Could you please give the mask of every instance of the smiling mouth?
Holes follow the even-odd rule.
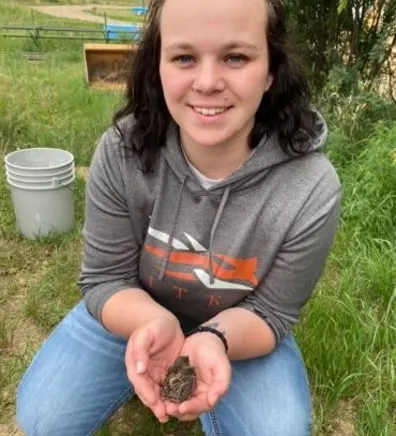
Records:
[[[209,108],[194,106],[189,106],[197,113],[206,116],[213,116],[217,115],[222,114],[228,111],[233,106],[223,107],[213,107]]]

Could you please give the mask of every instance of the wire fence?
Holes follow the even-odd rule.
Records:
[[[38,47],[40,40],[49,39],[56,39],[88,41],[99,41],[107,43],[116,41],[125,42],[139,42],[141,33],[141,26],[134,24],[127,24],[123,25],[117,24],[108,24],[106,14],[104,14],[104,24],[102,29],[78,27],[47,26],[43,25],[0,25],[0,37],[17,38],[31,38]]]

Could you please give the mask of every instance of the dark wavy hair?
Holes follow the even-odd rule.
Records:
[[[267,34],[269,58],[269,70],[273,77],[273,82],[269,90],[264,94],[255,116],[255,123],[249,138],[249,146],[253,149],[264,134],[277,134],[280,147],[287,153],[306,153],[308,141],[313,135],[315,117],[310,104],[311,94],[300,65],[292,52],[287,33],[285,8],[281,0],[262,0],[267,2],[268,15]],[[147,172],[151,170],[161,147],[165,145],[167,128],[172,119],[165,102],[159,71],[161,38],[160,33],[160,15],[165,0],[152,0],[148,11],[147,20],[142,38],[134,54],[128,78],[124,105],[114,114],[113,123],[120,135],[125,147],[134,152],[140,162],[142,171]],[[127,137],[120,125],[121,119],[133,113],[135,121]]]

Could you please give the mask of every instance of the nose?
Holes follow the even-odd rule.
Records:
[[[196,70],[196,74],[195,79],[193,85],[193,90],[204,93],[209,93],[217,91],[222,91],[225,85],[224,80],[222,76],[220,68],[216,65],[214,61],[206,60],[207,61],[202,61]]]

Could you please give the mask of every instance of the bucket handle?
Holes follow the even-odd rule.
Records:
[[[54,177],[51,179],[52,185],[52,187],[57,188],[59,189],[63,187],[64,188],[68,189],[71,191],[73,191],[72,188],[69,187],[70,183],[70,181],[66,184],[61,182],[59,178]],[[74,176],[73,178],[71,181],[75,180],[74,179]]]

